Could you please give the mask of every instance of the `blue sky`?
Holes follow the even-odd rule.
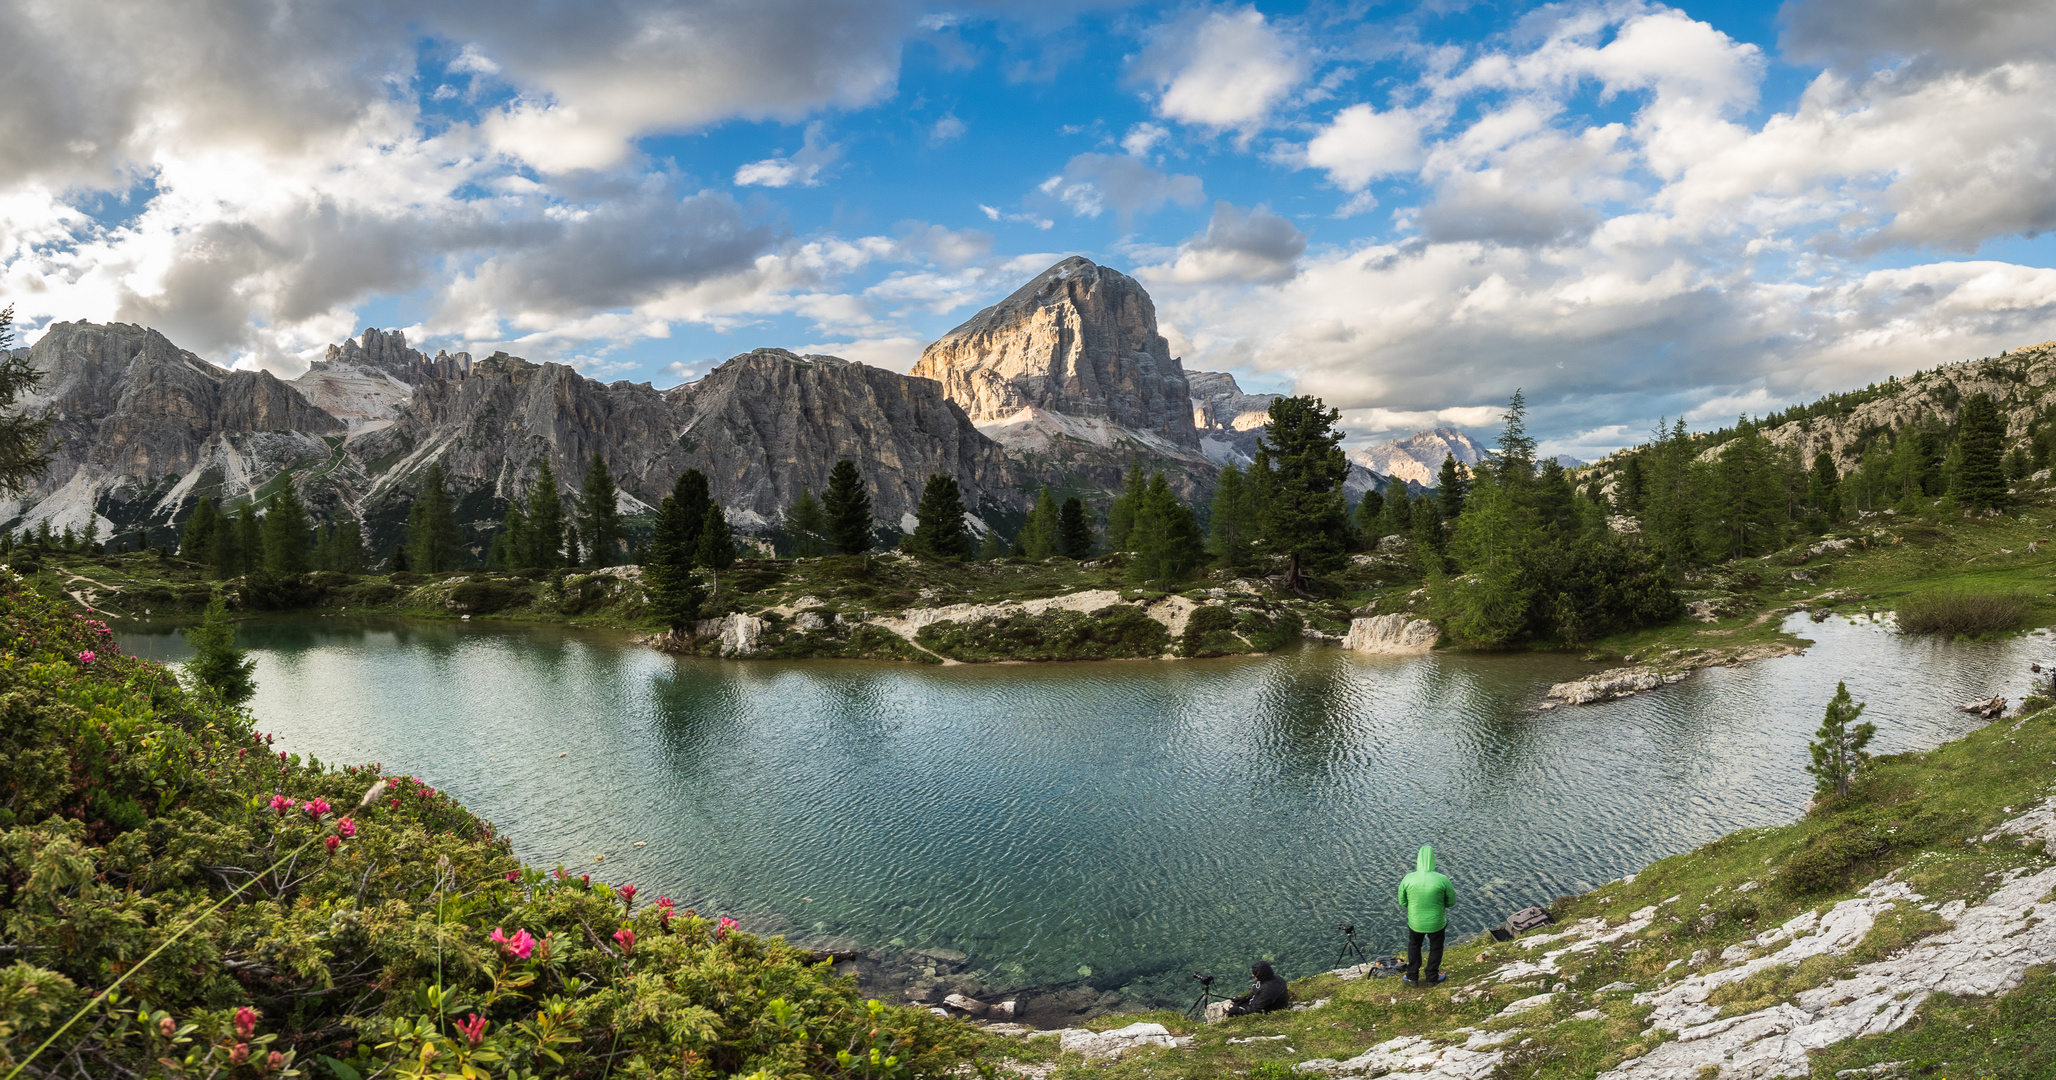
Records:
[[[87,0],[55,6],[8,2],[18,61],[2,71],[0,289],[32,334],[54,318],[146,322],[209,359],[291,373],[363,326],[404,327],[417,345],[563,360],[597,377],[674,384],[755,346],[828,352],[905,371],[925,344],[1062,256],[1080,253],[1142,279],[1188,369],[1234,371],[1248,389],[1320,393],[1361,440],[1452,422],[1485,434],[1510,391],[1525,387],[1545,447],[1590,458],[1639,437],[1666,414],[1707,426],[1894,374],[2056,337],[2056,15],[2027,1],[1797,0],[1792,3],[1127,4],[799,0],[301,4],[179,0],[145,9]]]

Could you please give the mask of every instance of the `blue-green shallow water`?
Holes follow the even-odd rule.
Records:
[[[1403,941],[1392,890],[1422,842],[1433,842],[1460,895],[1452,929],[1473,933],[1519,907],[1603,882],[1737,828],[1789,821],[1809,799],[1806,745],[1838,678],[1869,704],[1880,753],[1933,746],[1976,723],[1951,706],[1989,693],[2023,696],[2029,659],[2048,659],[2047,638],[1956,645],[1902,638],[1885,628],[1840,620],[1794,627],[1817,642],[1807,655],[1703,672],[1654,694],[1584,708],[1531,712],[1547,685],[1594,669],[1565,657],[1444,655],[1376,659],[1315,646],[1261,659],[944,667],[838,662],[728,662],[666,657],[610,636],[563,630],[317,620],[245,623],[241,640],[258,655],[256,714],[284,749],[421,776],[496,823],[526,860],[637,886],[795,936],[962,949],[987,985],[1003,990],[1083,981],[1139,1002],[1183,1002],[1191,969],[1219,971],[1233,984],[1252,958],[1271,957],[1291,977],[1332,965],[1339,922],[1357,923],[1374,955]],[[167,631],[142,628],[119,635],[127,650],[159,659],[182,659],[185,644]]]

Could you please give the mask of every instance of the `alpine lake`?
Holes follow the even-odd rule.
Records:
[[[814,947],[860,948],[878,994],[928,973],[971,978],[985,1001],[1020,995],[1029,1018],[1125,1005],[1189,1005],[1201,970],[1238,993],[1253,959],[1270,959],[1289,979],[1336,966],[1346,923],[1374,958],[1405,946],[1395,886],[1428,842],[1457,888],[1451,939],[1487,929],[1516,909],[1600,884],[1737,829],[1791,821],[1811,799],[1807,744],[1841,679],[1880,727],[1873,753],[1931,748],[1982,723],[1953,707],[1976,697],[2026,695],[2030,662],[2053,658],[2046,631],[1999,641],[1951,643],[1900,636],[1887,622],[1795,617],[1790,629],[1815,643],[1802,655],[1701,671],[1671,687],[1614,702],[1536,712],[1549,685],[1598,670],[1569,656],[1442,653],[1391,659],[1308,645],[1263,658],[941,667],[842,661],[725,661],[671,657],[633,644],[624,634],[551,627],[302,617],[241,623],[238,641],[257,658],[254,714],[283,750],[418,776],[493,822],[525,861],[640,889]],[[134,623],[117,634],[131,654],[177,662],[190,651],[171,627]]]

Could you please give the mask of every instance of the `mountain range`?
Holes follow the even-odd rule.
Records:
[[[648,383],[598,382],[568,366],[505,355],[422,354],[398,332],[366,329],[292,379],[216,366],[145,326],[80,322],[54,323],[26,353],[45,379],[24,407],[49,410],[57,457],[29,492],[0,502],[0,529],[97,527],[101,536],[147,529],[162,543],[202,497],[229,507],[267,499],[290,469],[315,521],[360,523],[370,549],[381,554],[397,542],[428,466],[440,463],[473,548],[482,548],[510,498],[526,494],[547,461],[567,499],[597,452],[615,477],[624,514],[647,514],[685,468],[700,468],[739,530],[767,533],[803,488],[821,492],[837,459],[852,458],[868,483],[881,535],[907,530],[927,476],[938,472],[957,478],[973,530],[1012,533],[1043,483],[1100,503],[1133,464],[1163,471],[1185,498],[1205,498],[1222,462],[1250,460],[1274,395],[1244,395],[1229,374],[1185,371],[1158,330],[1153,302],[1135,279],[1078,257],[1065,259],[933,343],[908,376],[832,357],[761,348],[732,358],[693,382],[660,391]],[[1387,472],[1359,454],[1346,484],[1353,498],[1386,483]]]

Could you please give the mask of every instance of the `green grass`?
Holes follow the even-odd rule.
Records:
[[[2021,593],[1970,591],[1953,588],[1940,588],[1911,593],[1899,600],[1897,618],[1900,629],[1908,633],[1950,636],[1974,636],[2015,630],[2021,626],[2032,605],[2031,599]]]

